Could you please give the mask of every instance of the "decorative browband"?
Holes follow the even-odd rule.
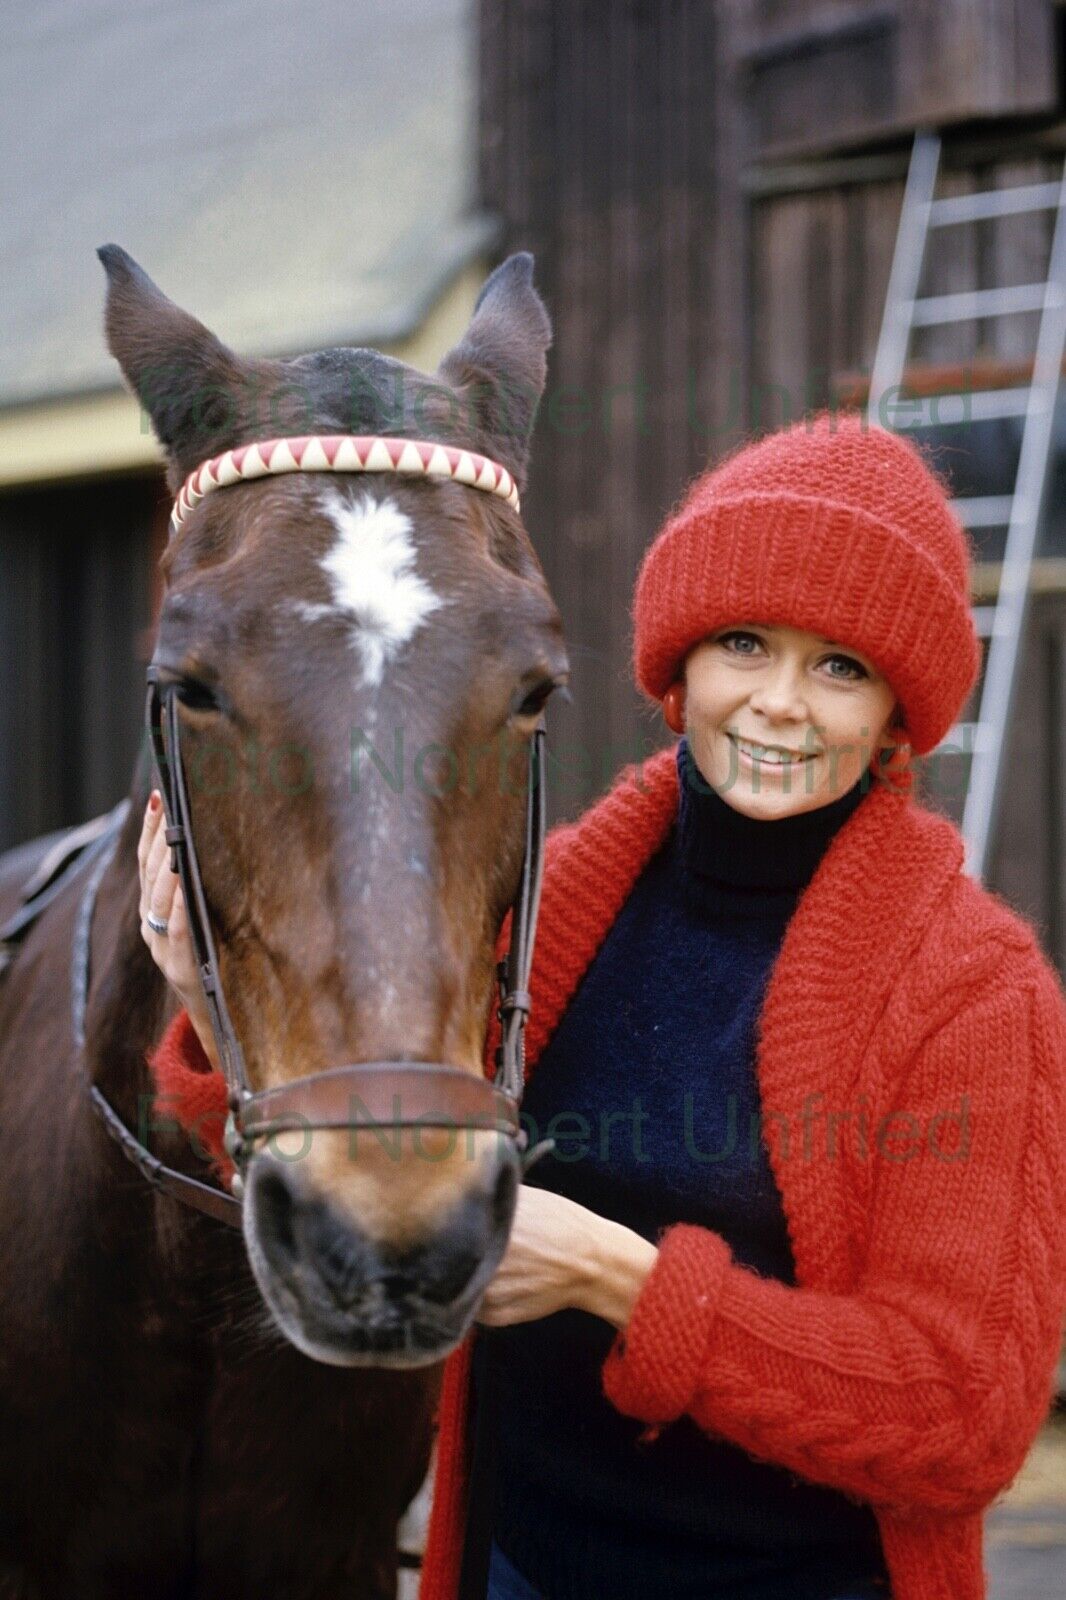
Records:
[[[226,452],[201,464],[184,482],[171,513],[171,533],[176,532],[195,505],[215,489],[273,474],[314,471],[342,473],[391,472],[403,475],[447,479],[496,494],[518,512],[520,505],[516,484],[506,468],[477,452],[430,442],[383,436],[330,435],[293,437],[258,442]]]

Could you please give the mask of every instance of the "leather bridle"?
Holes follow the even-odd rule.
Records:
[[[225,1145],[240,1172],[257,1140],[287,1130],[316,1129],[434,1127],[494,1130],[515,1140],[521,1152],[527,1138],[517,1115],[524,1079],[523,1033],[531,1002],[528,986],[542,872],[546,812],[542,752],[546,731],[542,719],[533,733],[529,756],[525,851],[521,879],[513,906],[510,949],[496,970],[500,988],[499,1017],[503,1028],[495,1083],[447,1063],[387,1061],[364,1062],[337,1067],[257,1093],[251,1088],[241,1047],[225,1000],[195,846],[180,741],[176,684],[161,683],[155,662],[148,669],[149,687],[146,714],[166,815],[165,839],[172,851],[172,869],[178,873],[220,1063],[230,1093]]]
[[[524,1081],[524,1030],[531,1006],[529,983],[543,871],[546,812],[544,753],[546,734],[543,714],[535,727],[529,749],[524,858],[513,906],[509,950],[496,967],[502,1037],[496,1052],[494,1082],[445,1062],[390,1060],[345,1064],[257,1092],[251,1087],[241,1046],[226,1003],[196,849],[180,738],[178,684],[163,677],[155,660],[147,669],[146,721],[164,806],[165,838],[182,888],[191,935],[228,1096],[229,1114],[223,1143],[234,1162],[233,1197],[163,1165],[139,1142],[98,1092],[93,1101],[126,1154],[154,1183],[197,1209],[239,1226],[244,1172],[260,1141],[288,1130],[437,1128],[492,1131],[512,1141],[524,1171],[553,1145],[548,1139],[531,1148],[518,1114]],[[469,487],[500,493],[502,468],[495,466],[496,484],[466,480]],[[189,478],[178,503],[189,499],[189,485],[196,481],[207,491],[203,475],[210,462]],[[318,465],[317,457],[299,470],[343,470]],[[289,451],[279,471],[294,471]],[[224,488],[226,479],[209,487]]]

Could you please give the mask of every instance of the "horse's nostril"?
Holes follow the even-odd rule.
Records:
[[[290,1263],[296,1257],[297,1247],[294,1231],[295,1200],[284,1172],[268,1170],[260,1178],[255,1191],[256,1205],[260,1234],[269,1239],[272,1255],[285,1258]]]
[[[439,1239],[426,1248],[422,1280],[424,1297],[439,1304],[449,1304],[459,1298],[488,1256],[497,1249],[512,1218],[517,1187],[517,1165],[509,1156],[503,1160],[489,1191],[481,1190],[466,1196]]]
[[[375,1260],[373,1250],[359,1233],[346,1224],[319,1198],[302,1195],[292,1176],[283,1168],[264,1163],[254,1178],[254,1197],[259,1240],[273,1268],[288,1277],[312,1273],[332,1300],[346,1310],[366,1289]]]

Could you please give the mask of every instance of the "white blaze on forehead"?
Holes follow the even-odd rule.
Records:
[[[410,518],[391,500],[377,500],[365,493],[352,501],[339,487],[329,486],[320,497],[321,508],[337,529],[337,540],[320,562],[333,590],[333,605],[296,602],[296,610],[309,619],[347,614],[359,629],[353,640],[362,658],[364,683],[375,687],[381,683],[385,666],[443,602],[415,571],[415,549]]]

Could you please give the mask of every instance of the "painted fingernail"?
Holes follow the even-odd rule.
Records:
[[[158,791],[154,790],[150,793],[149,804],[149,808],[153,813],[158,811],[160,807],[160,797]]]

